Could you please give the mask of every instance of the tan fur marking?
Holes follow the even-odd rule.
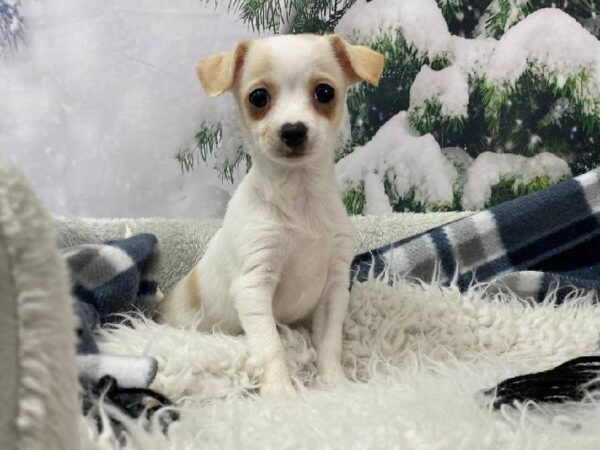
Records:
[[[194,268],[185,278],[184,283],[185,299],[185,303],[191,308],[195,309],[199,309],[201,304],[200,291],[196,269]]]
[[[327,80],[324,80],[319,77],[312,77],[308,84],[309,88],[309,96],[312,100],[313,106],[318,114],[333,122],[336,118],[338,112],[337,108],[340,92],[337,86],[333,83]],[[325,83],[331,85],[335,91],[334,99],[328,103],[321,103],[316,100],[315,95],[315,90],[319,83]]]
[[[357,75],[353,68],[348,55],[346,51],[344,43],[340,37],[336,36],[331,36],[331,44],[334,54],[336,58],[343,70],[345,75],[351,83],[355,83],[360,81],[360,79]]]
[[[197,74],[204,89],[208,95],[212,97],[217,96],[231,89],[242,68],[249,46],[248,41],[242,41],[236,45],[234,49],[228,52],[223,52],[210,56],[198,64],[196,68]]]
[[[254,88],[248,91],[243,103],[248,113],[248,118],[251,120],[258,121],[265,117],[273,105],[276,100],[278,91],[277,87],[273,84],[269,82],[264,82],[259,86],[267,90],[269,97],[269,103],[265,107],[259,108],[252,105],[249,101],[249,95],[253,90],[259,87]]]
[[[350,45],[337,35],[330,35],[330,41],[335,56],[351,84],[363,80],[377,87],[384,67],[384,59],[383,55],[367,47],[361,46]]]
[[[258,121],[263,119],[267,114],[277,99],[278,90],[278,86],[272,75],[272,62],[268,50],[259,44],[253,46],[251,50],[247,55],[245,61],[244,69],[235,89],[238,104],[242,106],[245,118],[250,121]],[[262,108],[254,107],[249,101],[249,95],[254,89],[262,88],[266,89],[269,94],[270,99],[268,105]]]

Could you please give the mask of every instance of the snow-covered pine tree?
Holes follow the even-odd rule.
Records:
[[[346,204],[350,212],[380,214],[394,210],[477,209],[544,187],[574,173],[578,174],[600,165],[600,0],[583,0],[578,2],[539,0],[361,0],[318,1],[284,0],[274,1],[230,0],[228,6],[256,29],[284,33],[335,32],[355,43],[366,44],[386,54],[386,68],[378,89],[361,84],[349,93],[348,104],[352,134],[338,154],[337,174],[346,191]],[[217,149],[217,169],[229,179],[233,176],[232,168],[243,158],[235,116],[225,115],[222,120],[203,125],[194,145],[177,155],[182,167],[190,169],[196,161]]]
[[[24,28],[25,23],[23,18],[19,11],[21,4],[21,0],[0,0],[0,56],[8,51],[17,49],[24,41]]]

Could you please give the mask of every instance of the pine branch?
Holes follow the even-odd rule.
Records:
[[[21,45],[25,43],[25,20],[20,13],[21,1],[19,0],[0,0],[0,54],[2,54],[5,49],[16,51],[19,47]]]
[[[503,178],[495,185],[492,188],[490,197],[484,207],[489,208],[510,200],[535,192],[542,190],[553,184],[548,176],[544,174],[544,176],[535,177],[534,179],[526,183],[513,177]]]
[[[275,33],[319,33],[330,32],[348,9],[357,0],[232,0],[228,0],[227,7],[232,12],[239,12],[241,19],[257,31],[269,30]],[[208,3],[212,0],[204,0]]]
[[[219,172],[222,180],[234,181],[236,171],[242,161],[246,162],[245,171],[249,170],[251,165],[251,160],[241,147],[235,148],[235,158],[232,160],[227,160],[219,159],[218,154],[223,144],[223,132],[220,124],[213,124],[203,123],[199,131],[196,135],[194,144],[179,150],[175,157],[180,166],[181,172],[191,172],[201,161],[207,163],[209,156],[217,156],[217,161],[214,168]]]
[[[436,139],[442,148],[454,144],[454,137],[463,133],[468,119],[465,117],[447,116],[442,113],[442,107],[440,103],[436,101],[431,101],[427,100],[424,107],[412,108],[409,112],[409,123],[415,130],[422,134],[441,134],[440,139]]]
[[[486,117],[490,125],[489,130],[491,134],[499,134],[501,122],[506,122],[506,116],[508,109],[515,109],[515,102],[519,103],[523,98],[527,98],[527,108],[523,108],[522,112],[533,111],[540,102],[547,108],[543,115],[547,113],[551,105],[557,100],[562,98],[567,100],[573,104],[579,116],[583,121],[582,125],[587,133],[593,133],[597,126],[597,120],[600,115],[600,99],[587,96],[587,86],[591,76],[585,71],[570,77],[564,82],[559,82],[554,74],[540,75],[534,68],[530,68],[515,84],[500,87],[496,86],[489,86],[483,83],[480,85],[484,91],[484,100],[486,107]],[[541,102],[544,95],[546,96],[546,100]]]
[[[361,182],[361,187],[350,190],[344,195],[343,200],[345,206],[348,214],[355,215],[362,214],[365,204],[366,204],[364,190],[364,186]]]
[[[464,13],[465,4],[469,0],[436,0],[440,9],[447,21],[449,21],[455,18],[459,15]]]
[[[208,155],[212,155],[221,141],[222,133],[221,125],[213,125],[204,123],[195,137],[195,144],[182,149],[174,156],[180,165],[182,172],[189,172],[193,170],[194,166],[200,163],[200,161],[207,162]]]
[[[416,212],[420,213],[433,212],[439,212],[458,211],[462,210],[460,202],[462,185],[457,181],[453,188],[453,199],[451,203],[425,202],[416,200],[416,190],[414,186],[410,188],[405,192],[401,194],[396,191],[394,184],[386,176],[384,179],[384,188],[392,206],[393,212]]]
[[[416,200],[416,191],[414,187],[411,188],[406,192],[401,195],[396,192],[393,184],[386,177],[384,180],[384,188],[394,212],[416,212],[420,213],[431,212],[444,212],[461,210],[460,199],[460,192],[457,185],[452,203],[447,204],[431,203],[426,203]],[[343,199],[347,212],[352,215],[362,214],[366,205],[364,189],[363,183],[358,187],[346,192]]]
[[[498,38],[508,30],[513,25],[521,20],[529,14],[534,11],[531,1],[527,0],[494,0],[488,7],[486,14],[485,27],[493,37]]]

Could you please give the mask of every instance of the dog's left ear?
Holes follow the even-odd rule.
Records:
[[[199,63],[196,67],[198,77],[206,93],[211,97],[217,96],[231,89],[239,72],[243,65],[248,48],[248,42],[242,41],[236,45],[236,47],[230,51],[216,54],[209,57]]]
[[[348,79],[352,84],[363,80],[377,87],[384,67],[384,56],[381,54],[367,47],[348,44],[344,39],[337,35],[328,35],[334,53],[336,57],[343,69]]]

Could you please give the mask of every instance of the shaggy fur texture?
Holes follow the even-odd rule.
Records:
[[[316,380],[315,355],[305,330],[282,328],[289,369],[299,386],[298,394],[289,398],[266,399],[247,392],[255,388],[260,371],[247,356],[243,338],[203,334],[192,330],[176,329],[140,318],[135,319],[133,328],[121,327],[102,333],[102,345],[107,352],[151,355],[159,360],[159,373],[153,387],[174,399],[182,410],[181,420],[171,426],[167,439],[155,427],[147,431],[138,423],[128,422],[129,436],[127,448],[161,449],[202,448],[228,449],[251,448],[364,448],[471,449],[494,448],[592,449],[600,447],[600,403],[591,398],[587,403],[552,406],[544,405],[493,410],[480,392],[509,376],[548,368],[576,356],[599,353],[600,310],[588,295],[570,299],[566,305],[554,305],[551,298],[541,305],[531,306],[510,295],[485,293],[481,288],[462,295],[457,290],[417,286],[402,282],[390,287],[385,281],[373,280],[353,288],[349,315],[345,321],[343,363],[347,376],[355,381],[327,389]],[[82,439],[86,448],[116,449],[116,441],[106,432],[98,436],[90,419],[83,419]]]
[[[77,388],[78,384],[75,363],[75,319],[72,311],[67,271],[56,247],[56,236],[50,225],[50,219],[29,188],[22,175],[0,159],[0,246],[3,254],[0,269],[9,286],[0,293],[0,300],[7,303],[13,302],[12,317],[8,317],[7,305],[0,309],[3,314],[3,328],[13,327],[16,331],[16,341],[3,340],[0,344],[17,349],[18,357],[16,368],[12,367],[12,361],[1,361],[0,376],[6,378],[0,384],[3,388],[2,403],[13,424],[16,423],[16,438],[6,446],[0,438],[0,448],[64,450],[77,449],[78,432],[74,426],[78,412]],[[17,398],[16,411],[11,409],[5,395]],[[12,386],[6,386],[11,380],[17,382]]]

